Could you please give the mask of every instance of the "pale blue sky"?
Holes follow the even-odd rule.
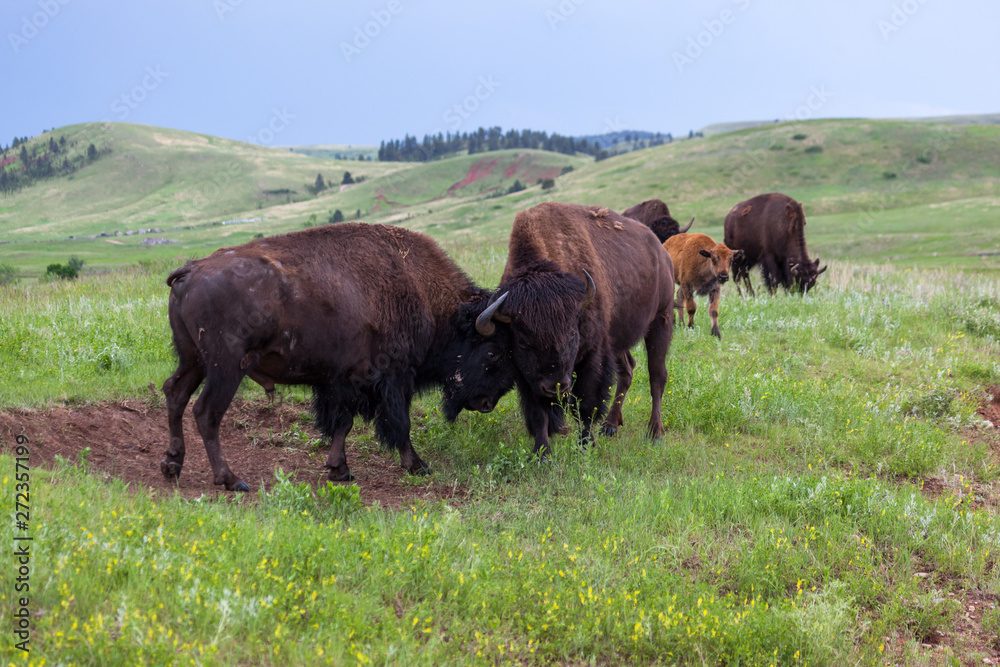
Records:
[[[253,136],[275,145],[328,143],[375,144],[382,138],[495,125],[576,135],[628,129],[683,133],[715,122],[792,117],[893,117],[1000,112],[1000,4],[994,0],[844,0],[839,2],[734,0],[704,2],[577,0],[474,2],[419,0],[366,0],[349,3],[247,0],[165,0],[89,2],[82,0],[5,0],[0,7],[0,67],[5,85],[0,110],[0,143],[45,129],[84,121],[121,120],[201,132],[244,140]],[[267,128],[283,128],[270,138]]]

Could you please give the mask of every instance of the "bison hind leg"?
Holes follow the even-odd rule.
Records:
[[[384,382],[381,386],[382,396],[374,419],[377,439],[387,447],[399,451],[401,467],[414,475],[425,475],[431,472],[430,467],[417,455],[412,446],[410,435],[410,406],[415,389],[412,380],[397,379]]]
[[[313,409],[317,426],[330,443],[330,449],[324,467],[329,470],[328,479],[332,481],[352,481],[354,477],[348,466],[345,449],[347,436],[353,426],[353,418],[356,411],[356,397],[353,401],[352,396],[328,387],[314,387],[313,396]]]

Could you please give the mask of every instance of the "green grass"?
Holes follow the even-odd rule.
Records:
[[[434,391],[414,405],[414,447],[436,469],[431,481],[470,488],[471,498],[460,505],[431,504],[400,512],[357,507],[347,491],[317,501],[312,492],[279,479],[265,488],[259,504],[156,499],[73,468],[33,473],[35,545],[35,655],[51,661],[170,662],[192,656],[209,665],[259,661],[412,663],[577,662],[710,662],[831,664],[908,660],[924,640],[953,627],[964,590],[1000,591],[992,561],[998,526],[991,505],[973,510],[972,497],[991,494],[997,479],[996,437],[980,429],[976,411],[983,386],[1000,383],[997,278],[975,274],[838,264],[807,298],[779,294],[745,301],[728,291],[722,300],[722,344],[709,336],[704,312],[694,330],[678,329],[669,358],[670,381],[664,402],[665,440],[654,444],[642,437],[650,405],[642,350],[621,433],[581,452],[570,437],[555,437],[552,462],[535,465],[513,394],[490,416],[463,414],[455,426],[442,421]],[[3,290],[0,365],[5,369],[3,405],[25,407],[143,395],[172,371],[161,266],[151,265],[66,283],[20,285]],[[452,244],[449,250],[483,283],[495,280],[503,266],[503,245]],[[935,501],[917,491],[929,476],[943,481],[948,491]],[[370,445],[367,428],[349,440],[349,450]],[[4,475],[12,486],[13,460],[4,457]]]
[[[913,160],[933,140],[937,125],[869,121],[819,121],[746,130],[576,165],[549,193],[537,188],[489,199],[490,180],[475,182],[471,191],[431,202],[485,157],[511,167],[517,152],[468,156],[426,165],[381,165],[395,169],[344,191],[262,209],[267,221],[170,231],[176,245],[144,247],[134,237],[0,246],[3,261],[34,272],[76,253],[96,270],[71,283],[23,281],[0,291],[0,409],[32,409],[144,396],[174,371],[163,277],[185,259],[264,233],[293,229],[335,207],[349,215],[381,192],[391,201],[408,202],[372,217],[427,231],[482,285],[495,286],[506,260],[506,237],[514,212],[549,198],[623,207],[654,195],[666,199],[679,219],[698,212],[701,229],[721,235],[721,216],[746,193],[729,188],[724,174],[771,144],[746,187],[785,191],[806,202],[810,250],[831,264],[812,293],[740,299],[730,285],[723,291],[720,342],[708,335],[707,303],[700,302],[695,329],[677,328],[668,360],[669,382],[662,409],[668,435],[657,443],[643,438],[651,400],[642,349],[621,432],[581,452],[572,436],[554,438],[551,462],[534,464],[515,395],[506,396],[491,415],[462,414],[455,425],[442,420],[437,391],[418,398],[412,412],[414,446],[435,473],[409,482],[468,488],[468,498],[398,510],[360,506],[351,486],[312,490],[279,477],[248,499],[164,499],[91,473],[85,462],[32,472],[32,658],[52,663],[349,664],[864,664],[976,661],[988,656],[954,638],[968,595],[1000,595],[996,560],[999,438],[976,414],[986,387],[1000,384],[1000,285],[995,256],[971,254],[1000,248],[994,231],[997,128],[966,126],[928,163]],[[15,484],[13,457],[0,454],[0,482],[11,511]],[[351,431],[348,456],[373,448],[370,427]],[[0,623],[11,628],[12,588],[0,588]],[[997,635],[997,614],[986,614],[982,626],[984,644]],[[307,390],[283,387],[285,400],[306,406]],[[566,157],[528,153],[535,165],[565,164]],[[258,386],[244,382],[244,398],[264,398]],[[938,496],[920,491],[927,479],[944,489]],[[52,215],[65,232],[81,221]],[[943,635],[945,650],[922,648]],[[823,153],[803,154],[807,145],[824,145]]]

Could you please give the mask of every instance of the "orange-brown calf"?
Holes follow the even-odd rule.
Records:
[[[697,233],[675,235],[667,239],[663,244],[670,256],[674,266],[675,283],[679,286],[675,306],[679,311],[682,301],[688,315],[688,326],[693,327],[697,306],[694,298],[695,294],[710,296],[709,312],[712,323],[711,334],[721,339],[721,335],[718,324],[718,310],[721,285],[728,281],[731,261],[743,254],[742,250],[733,251],[722,243],[717,243],[708,235]]]

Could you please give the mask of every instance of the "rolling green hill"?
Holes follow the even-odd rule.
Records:
[[[723,217],[734,204],[761,192],[782,191],[805,203],[810,247],[827,258],[927,266],[999,267],[998,240],[994,230],[1000,214],[1000,127],[986,124],[859,120],[820,120],[807,122],[770,124],[624,154],[600,162],[548,152],[515,150],[458,156],[428,163],[338,161],[185,132],[128,124],[70,126],[53,132],[111,148],[111,153],[71,176],[52,179],[0,200],[0,242],[0,260],[13,263],[26,275],[39,275],[47,264],[77,254],[95,268],[150,259],[192,257],[247,240],[257,233],[269,234],[324,223],[339,208],[347,218],[403,224],[445,241],[503,242],[516,211],[547,200],[603,205],[619,210],[650,197],[665,199],[678,220],[698,216],[694,229],[721,237]],[[152,228],[164,230],[153,234],[80,239],[67,237]],[[309,190],[319,172],[335,186],[314,196]],[[365,179],[355,185],[337,186],[345,170]],[[555,176],[556,188],[543,192],[536,180]],[[520,193],[504,194],[516,178],[529,188]],[[142,243],[156,237],[175,242],[149,246]]]

